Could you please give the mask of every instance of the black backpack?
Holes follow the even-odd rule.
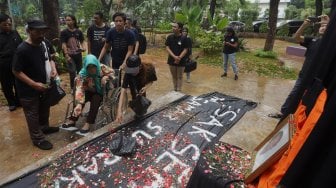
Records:
[[[146,51],[147,45],[147,41],[146,36],[141,33],[139,33],[139,48],[138,50],[139,54],[144,54]]]

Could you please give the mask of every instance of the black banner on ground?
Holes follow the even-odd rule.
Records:
[[[228,130],[248,111],[256,107],[256,103],[218,93],[212,93],[196,97],[187,96],[161,109],[150,114],[141,120],[131,122],[115,133],[107,133],[83,145],[76,149],[65,154],[45,167],[17,180],[7,186],[13,187],[29,186],[38,187],[154,187],[185,187],[194,169],[203,149],[211,143],[217,142],[224,133]],[[135,155],[124,157],[113,155],[109,148],[112,138],[116,133],[121,134],[127,137],[135,137],[138,144]]]

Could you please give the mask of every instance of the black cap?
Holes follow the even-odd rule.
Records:
[[[137,74],[139,71],[139,67],[141,63],[141,58],[140,60],[139,56],[135,55],[130,55],[132,56],[129,56],[126,62],[126,64],[125,73],[130,74]]]
[[[40,20],[31,20],[27,22],[27,24],[28,28],[35,29],[47,29],[49,28],[44,21]]]

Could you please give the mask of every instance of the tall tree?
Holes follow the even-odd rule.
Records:
[[[216,0],[210,0],[210,10],[209,10],[211,18],[212,20],[214,17],[216,5]]]
[[[268,25],[269,29],[266,40],[264,48],[264,51],[272,51],[273,49],[276,32],[276,25],[277,21],[278,11],[279,1],[281,0],[270,0],[269,18],[269,20]]]
[[[315,4],[316,10],[315,15],[318,16],[322,15],[322,13],[323,5],[322,0],[315,0]]]
[[[44,20],[50,28],[50,31],[47,33],[46,38],[51,41],[54,39],[59,38],[60,31],[59,22],[59,4],[58,0],[42,0],[43,14]]]
[[[8,4],[7,0],[0,0],[0,12],[3,13],[8,13],[9,12],[8,9],[9,11]]]

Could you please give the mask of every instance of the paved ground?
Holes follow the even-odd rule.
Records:
[[[199,65],[197,70],[192,73],[191,83],[184,82],[182,93],[195,96],[214,91],[254,101],[258,103],[258,107],[248,113],[230,130],[220,140],[236,145],[245,149],[251,151],[266,137],[276,124],[278,120],[267,117],[268,113],[275,112],[279,109],[295,81],[291,80],[272,79],[260,77],[253,74],[240,74],[238,81],[233,80],[233,73],[229,71],[228,78],[220,78],[222,71],[220,67],[215,67],[204,65]],[[12,173],[23,173],[22,169],[27,170],[29,165],[35,165],[47,160],[58,155],[70,142],[75,145],[84,141],[78,139],[76,143],[73,143],[77,138],[68,133],[63,131],[47,137],[54,145],[54,149],[50,151],[42,151],[32,145],[29,137],[25,119],[21,108],[13,112],[9,112],[3,105],[0,109],[0,148],[1,153],[0,158],[1,163],[0,168],[0,186]],[[169,102],[171,99],[159,98],[172,91],[172,83],[168,67],[165,62],[167,57],[161,58],[155,55],[144,55],[142,60],[154,63],[156,67],[158,77],[158,81],[152,85],[148,93],[148,97],[155,103]],[[57,106],[52,108],[50,121],[52,126],[56,126],[63,121],[66,104],[69,100],[69,95]],[[285,57],[298,66],[302,63],[302,59],[291,58]],[[63,83],[67,82],[67,74],[62,75]],[[107,131],[107,128],[101,131]],[[94,137],[94,134],[89,137]]]

